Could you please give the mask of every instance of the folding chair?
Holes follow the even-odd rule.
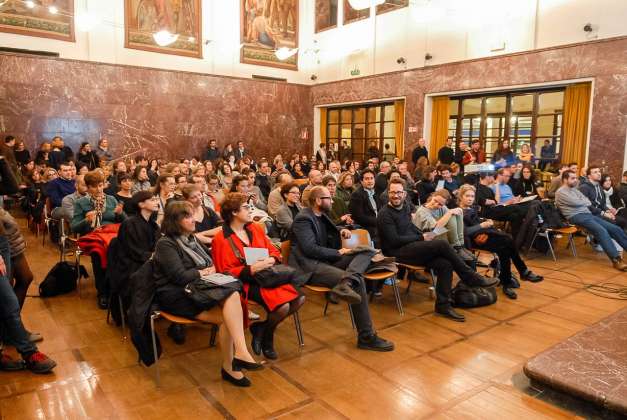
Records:
[[[539,227],[537,228],[530,246],[528,250],[530,251],[534,244],[536,239],[539,237],[545,238],[548,244],[550,252],[554,261],[556,261],[556,257],[551,240],[551,233],[556,234],[567,235],[568,239],[568,243],[567,248],[570,248],[572,253],[574,257],[577,257],[576,247],[574,241],[574,236],[578,231],[577,227],[573,225],[562,228],[558,228],[556,229]]]
[[[411,285],[414,280],[410,279],[409,276],[410,272],[414,271],[423,271],[429,274],[431,278],[431,283],[429,287],[429,295],[431,299],[435,299],[435,287],[437,283],[437,277],[434,271],[424,266],[420,266],[396,262],[396,266],[405,268],[405,272],[403,280],[407,281],[408,284],[404,294],[409,294]]]
[[[152,342],[154,359],[155,361],[156,379],[157,387],[160,387],[160,373],[158,363],[158,354],[156,341],[155,322],[156,319],[161,317],[173,323],[183,325],[210,325],[211,329],[209,347],[215,347],[216,338],[219,328],[216,324],[205,322],[200,320],[181,317],[171,314],[161,310],[157,310],[152,313],[150,317],[150,323]]]

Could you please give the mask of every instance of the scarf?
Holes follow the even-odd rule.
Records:
[[[101,195],[103,196],[97,197],[90,196],[90,201],[93,207],[94,211],[96,211],[96,216],[91,224],[92,229],[95,229],[101,227],[103,214],[105,210],[106,204],[106,195]]]
[[[191,235],[187,237],[183,236],[179,236],[175,239],[177,243],[181,248],[193,261],[197,268],[201,269],[213,265],[211,258],[207,253],[203,247],[199,244],[194,236]]]

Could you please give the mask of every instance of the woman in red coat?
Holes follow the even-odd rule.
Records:
[[[262,353],[267,359],[276,359],[278,356],[273,346],[273,335],[276,328],[284,319],[298,310],[303,304],[305,298],[290,284],[283,285],[272,289],[259,287],[254,278],[255,274],[282,261],[280,253],[272,244],[261,226],[252,222],[251,209],[247,202],[247,195],[239,193],[229,193],[221,206],[221,214],[224,221],[223,230],[215,236],[212,245],[212,254],[215,265],[218,272],[227,273],[240,279],[244,285],[244,296],[246,300],[250,299],[263,307],[268,314],[265,321],[254,323],[250,328],[253,337],[252,346],[254,352],[258,355]],[[232,246],[238,250],[240,256],[244,256],[244,247],[266,248],[270,256],[249,266],[236,255]]]

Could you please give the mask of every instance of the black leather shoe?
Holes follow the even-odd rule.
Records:
[[[238,387],[250,387],[251,385],[251,381],[247,378],[245,376],[239,379],[237,379],[232,376],[222,368],[221,373],[222,379]]]
[[[521,275],[521,279],[527,281],[529,281],[535,283],[543,281],[543,276],[539,275],[536,274],[529,270],[528,270],[523,274]]]
[[[361,296],[350,287],[349,282],[345,281],[344,280],[330,290],[340,299],[343,300],[349,304],[356,304],[361,303]]]
[[[177,345],[181,345],[185,343],[186,337],[186,333],[185,329],[183,325],[173,323],[168,327],[167,334]]]
[[[109,300],[108,297],[104,296],[105,295],[101,295],[97,297],[97,302],[99,309],[104,310],[108,309]]]
[[[250,327],[250,330],[252,335],[252,339],[251,346],[253,351],[256,355],[260,355],[262,351],[262,341],[264,329],[264,322],[253,323]]]
[[[360,336],[358,339],[357,347],[361,349],[375,351],[383,352],[394,351],[394,345],[393,343],[382,338],[373,333],[369,335],[362,337]]]
[[[513,300],[517,299],[517,294],[512,287],[503,287],[503,292],[508,298]]]
[[[273,340],[269,339],[265,339],[262,344],[262,351],[265,358],[271,360],[276,360],[278,357],[278,355],[274,348],[273,344]]]
[[[464,282],[467,285],[471,287],[490,287],[498,285],[500,281],[498,278],[491,278],[485,277],[479,274],[477,274],[469,279],[465,279]]]
[[[465,322],[465,316],[456,312],[452,307],[447,307],[449,308],[441,309],[437,309],[436,307],[435,314],[435,315],[447,318],[457,322]]]
[[[518,280],[513,273],[510,278],[510,287],[513,288],[520,288],[520,284]]]
[[[248,362],[237,358],[233,358],[232,365],[232,370],[235,371],[240,371],[243,369],[251,371],[259,370],[263,369],[263,365],[259,363],[253,362]]]

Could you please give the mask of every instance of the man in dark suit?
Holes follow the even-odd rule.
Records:
[[[215,139],[210,139],[208,147],[203,156],[203,160],[206,161],[211,161],[213,162],[217,160],[221,157],[220,152],[217,146],[217,143]]]
[[[351,194],[349,205],[349,211],[355,223],[368,231],[370,235],[371,240],[375,243],[375,247],[379,248],[377,229],[377,216],[378,210],[381,205],[379,197],[375,194],[375,175],[373,171],[369,169],[365,169],[362,173],[361,186],[356,191]]]
[[[244,158],[248,153],[244,146],[244,142],[240,140],[240,141],[237,142],[237,147],[234,152],[236,162]]]
[[[438,152],[438,161],[442,164],[446,164],[450,165],[454,160],[454,152],[452,146],[453,141],[452,138],[447,138],[446,143]]]
[[[351,237],[350,231],[336,227],[327,215],[333,205],[328,188],[317,186],[310,191],[308,208],[303,208],[295,217],[292,226],[289,265],[312,274],[308,283],[331,288],[331,293],[349,303],[358,332],[358,348],[376,351],[390,351],[394,349],[393,343],[378,337],[374,330],[369,310],[363,274],[371,263],[374,250],[349,255],[350,250],[341,246],[341,238]]]

